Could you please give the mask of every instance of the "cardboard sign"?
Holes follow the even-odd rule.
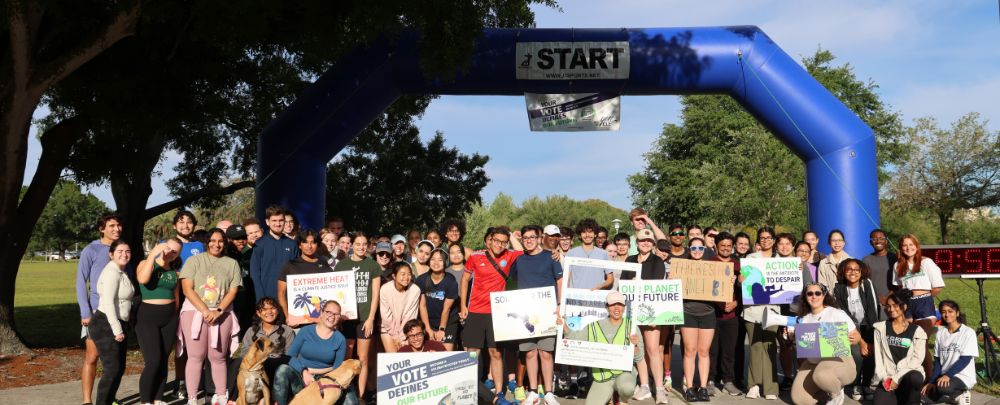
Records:
[[[823,322],[819,323],[804,323],[795,326],[795,335],[798,358],[818,358],[847,357],[851,356],[850,342],[848,336],[849,331],[847,322]]]
[[[678,325],[684,323],[683,290],[681,280],[621,280],[619,290],[631,304],[633,311],[633,319],[640,325]]]
[[[378,364],[377,381],[377,401],[384,404],[429,405],[478,405],[477,389],[478,355],[474,352],[453,352],[400,353],[379,353],[377,359]]]
[[[670,264],[670,273],[673,279],[682,279],[684,299],[723,302],[731,302],[733,298],[733,276],[735,272],[735,263],[729,262],[699,261],[673,258]]]
[[[287,300],[289,308],[289,322],[296,322],[300,324],[314,323],[319,320],[324,302],[335,299],[341,306],[341,320],[358,319],[355,279],[355,271],[336,272],[298,275],[288,275],[286,279],[287,291]]]
[[[490,292],[495,341],[504,341],[556,335],[558,328],[556,324],[556,318],[557,300],[555,287],[546,287],[500,292]]]
[[[743,305],[776,304],[784,304],[797,303],[803,287],[802,273],[800,266],[803,261],[799,258],[757,258],[740,260],[741,267],[740,272],[745,278],[742,284]]]

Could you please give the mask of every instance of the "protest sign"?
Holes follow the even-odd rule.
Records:
[[[674,258],[670,264],[670,273],[673,279],[682,280],[684,299],[723,302],[729,302],[733,300],[733,276],[736,270],[733,262],[700,261]]]
[[[566,317],[566,325],[572,331],[582,331],[590,324],[609,317],[605,304],[610,290],[596,290],[569,288],[569,281],[573,271],[599,271],[603,274],[609,270],[617,270],[634,271],[637,275],[641,270],[641,264],[570,257],[566,257],[563,262],[564,270],[560,314]],[[629,371],[633,365],[634,345],[616,345],[569,339],[565,337],[563,328],[558,328],[555,363]],[[631,310],[627,301],[623,318],[628,320],[631,316]],[[636,325],[631,321],[630,335],[636,333]]]
[[[617,131],[620,127],[620,118],[621,96],[616,93],[545,94],[525,93],[525,99],[530,128],[531,131],[566,132],[591,131]]]
[[[492,305],[492,317],[494,328],[494,341],[504,341],[546,336],[556,336],[558,328],[556,322],[557,297],[555,287],[547,287],[490,293],[490,298]]]
[[[804,323],[796,325],[794,329],[797,348],[797,358],[815,358],[848,357],[852,356],[848,337],[849,325],[845,322],[821,322],[819,323]]]
[[[421,405],[478,405],[478,379],[478,355],[474,352],[425,352],[423,353],[379,353],[377,359],[378,364],[377,383],[377,398],[379,403],[388,404]]]
[[[803,261],[799,258],[757,258],[740,260],[740,274],[746,277],[741,286],[744,305],[770,304],[782,304],[797,303],[803,286],[802,273],[800,266]]]
[[[341,320],[358,319],[354,271],[342,271],[340,272],[322,273],[299,275],[288,275],[286,279],[289,322],[301,324],[318,322],[323,303],[330,300],[336,300],[341,306]]]
[[[640,325],[676,325],[684,323],[683,295],[681,280],[621,280],[619,290],[631,304],[633,311],[633,319]]]

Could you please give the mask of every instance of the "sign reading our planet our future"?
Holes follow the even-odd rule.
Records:
[[[735,262],[714,262],[673,258],[670,263],[670,272],[673,279],[682,280],[684,299],[723,302],[731,302],[733,298],[733,278],[736,273]]]
[[[803,261],[799,258],[765,258],[741,259],[740,263],[741,267],[740,274],[745,277],[741,286],[744,305],[774,304],[782,304],[797,303],[803,287],[802,272],[800,266]]]
[[[624,296],[627,302],[631,302],[631,306],[633,313],[633,319],[640,325],[676,325],[684,323],[683,296],[683,289],[681,280],[621,280],[619,284],[619,290]]]

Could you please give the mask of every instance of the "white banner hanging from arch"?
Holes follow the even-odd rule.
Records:
[[[531,131],[566,132],[593,131],[618,131],[620,126],[621,95],[614,93],[540,94],[531,93],[525,93],[526,106]]]

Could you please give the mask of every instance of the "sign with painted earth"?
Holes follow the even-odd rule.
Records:
[[[742,284],[743,305],[772,304],[782,304],[797,303],[803,286],[802,273],[800,266],[803,260],[797,258],[770,258],[740,259],[740,272],[745,278]]]

